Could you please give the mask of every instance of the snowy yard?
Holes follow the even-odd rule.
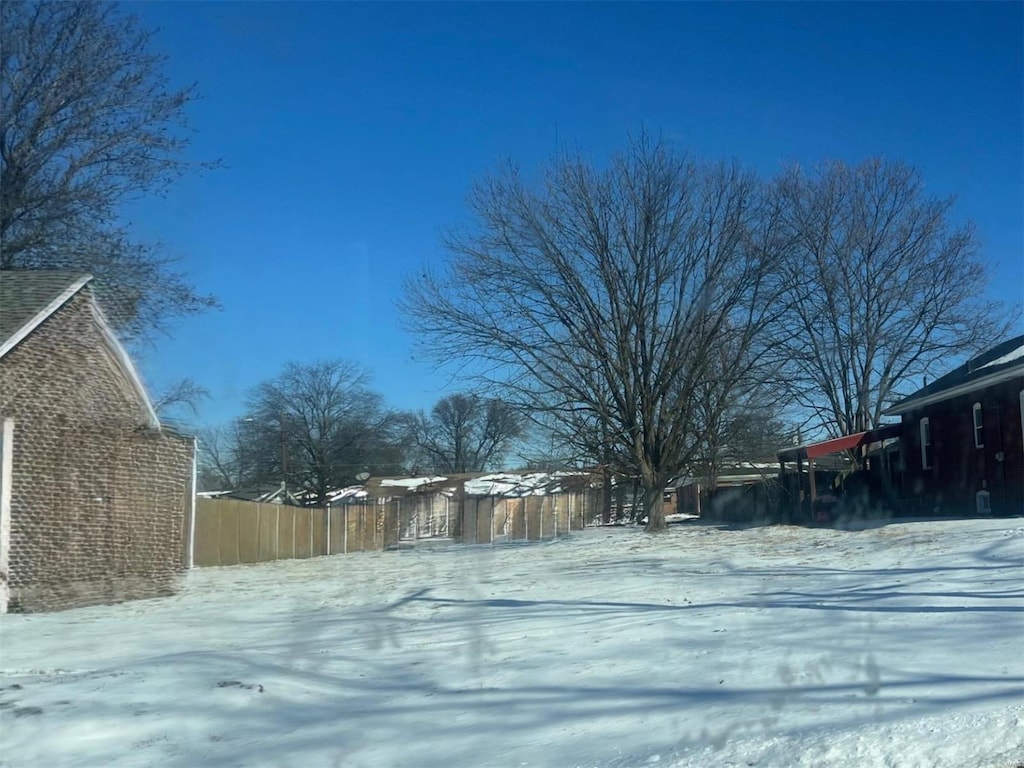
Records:
[[[779,527],[729,531],[686,523],[657,538],[631,529],[598,529],[546,544],[373,553],[193,571],[176,597],[51,614],[0,617],[0,766],[339,766],[345,767],[612,766],[829,766],[1014,767],[1024,761],[1024,520],[1014,519],[906,523],[850,532]]]

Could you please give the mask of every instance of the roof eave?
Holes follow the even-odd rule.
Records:
[[[149,420],[148,426],[157,429],[161,429],[161,424],[154,405],[142,380],[130,356],[106,318],[105,314],[94,297],[90,297],[90,302],[96,321],[107,344],[114,355],[117,362],[142,401]]]
[[[0,345],[0,358],[2,358],[13,349],[49,317],[80,291],[87,283],[93,279],[91,275],[84,275],[72,283],[63,291]]]
[[[1024,375],[1024,361],[990,374],[922,397],[913,396],[891,406],[882,413],[887,416],[904,414],[920,408],[950,399]]]

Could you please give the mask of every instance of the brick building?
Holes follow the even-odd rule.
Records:
[[[54,610],[172,593],[186,563],[193,496],[195,442],[163,429],[131,360],[107,323],[90,287],[90,275],[59,271],[1,271],[0,276],[0,418],[4,424],[0,492],[0,610]]]
[[[900,415],[902,422],[902,480],[904,503],[908,511],[921,514],[977,514],[1016,515],[1024,513],[1024,335],[990,349],[889,408],[885,415]]]

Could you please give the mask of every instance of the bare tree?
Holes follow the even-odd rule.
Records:
[[[724,467],[743,462],[761,463],[770,458],[773,469],[764,472],[766,476],[774,475],[777,470],[774,458],[779,450],[792,444],[795,428],[783,419],[775,402],[758,391],[736,393],[727,403],[719,403],[714,387],[697,398],[698,409],[704,411],[703,420],[709,423],[699,461],[692,468],[696,475],[705,479],[707,488],[714,489]]]
[[[642,482],[648,531],[665,529],[662,496],[668,481],[696,458],[704,436],[694,403],[701,383],[716,375],[724,385],[745,383],[763,359],[762,330],[784,309],[775,299],[777,283],[771,251],[775,218],[755,177],[735,166],[701,164],[676,155],[666,144],[643,137],[601,170],[581,158],[560,157],[549,166],[542,189],[531,190],[514,167],[477,185],[470,198],[476,226],[446,242],[451,255],[446,273],[410,279],[402,305],[410,324],[427,347],[444,359],[468,361],[488,380],[501,383],[523,406],[550,413],[567,422],[604,424],[615,452],[625,454]],[[729,356],[724,371],[711,364],[721,349]]]
[[[190,377],[186,377],[173,382],[162,391],[156,398],[153,406],[160,415],[164,415],[177,409],[185,409],[194,416],[199,414],[199,403],[209,398],[209,391]]]
[[[249,399],[246,439],[261,480],[278,479],[286,482],[292,490],[302,489],[311,493],[317,503],[324,503],[329,491],[352,483],[361,472],[390,472],[400,469],[403,456],[399,434],[401,417],[385,408],[381,396],[369,388],[369,374],[353,363],[337,360],[307,364],[289,363],[277,378],[258,384]]]
[[[225,427],[211,427],[201,430],[198,439],[199,480],[200,490],[231,490],[243,488],[246,484],[245,443],[242,433],[244,425],[241,421],[236,421]]]
[[[0,7],[0,269],[74,268],[92,273],[104,306],[122,332],[135,337],[160,327],[168,317],[200,311],[216,304],[211,298],[199,295],[155,246],[136,242],[118,220],[121,203],[143,194],[158,193],[192,165],[183,154],[188,144],[184,110],[195,97],[195,88],[168,89],[163,73],[164,57],[150,51],[151,34],[110,4],[89,2],[25,2],[10,0]]]
[[[781,176],[775,186],[783,217],[781,254],[789,271],[788,302],[793,308],[776,348],[784,362],[785,381],[792,401],[813,413],[831,436],[865,431],[878,425],[883,409],[934,369],[947,370],[951,361],[992,343],[1007,331],[1010,316],[1007,309],[984,299],[989,272],[978,256],[979,245],[973,224],[951,224],[952,200],[928,196],[919,172],[901,163],[873,159],[854,166],[835,161],[808,173],[794,166]]]
[[[470,393],[459,393],[443,398],[433,406],[429,415],[422,412],[411,417],[408,423],[409,435],[420,456],[420,460],[434,471],[457,473],[479,471],[497,466],[503,460],[514,442],[524,435],[524,420],[521,414],[507,403]]]
[[[282,455],[282,446],[279,433],[274,433],[274,422],[261,422],[250,416],[243,416],[223,425],[210,427],[200,430],[198,437],[200,484],[203,490],[243,490],[276,485],[282,481],[280,462]]]

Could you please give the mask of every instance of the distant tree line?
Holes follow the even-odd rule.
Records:
[[[404,412],[388,408],[381,395],[372,389],[368,372],[348,361],[332,360],[308,364],[288,363],[279,375],[256,386],[247,397],[244,415],[227,425],[206,430],[200,438],[202,481],[205,490],[271,488],[284,483],[290,492],[305,495],[312,503],[325,503],[328,492],[354,484],[369,475],[391,475],[409,473],[460,473],[500,468],[518,439],[525,435],[525,419],[507,404],[472,393],[459,393],[440,399],[429,413]]]

